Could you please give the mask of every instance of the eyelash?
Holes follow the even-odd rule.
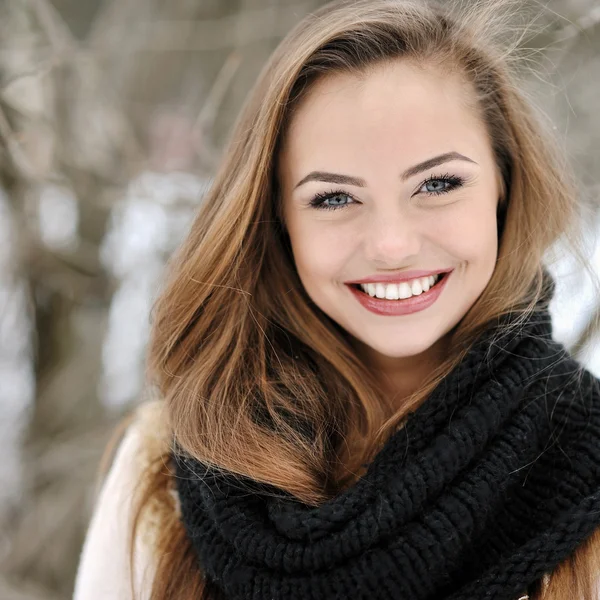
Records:
[[[441,191],[425,192],[430,196],[436,196],[448,193],[460,187],[464,184],[464,179],[460,176],[448,174],[438,176],[432,175],[421,184],[420,188],[432,181],[443,181],[449,184],[449,187]],[[322,210],[335,210],[344,208],[350,205],[328,206],[323,203],[328,199],[340,195],[348,196],[354,200],[352,195],[342,190],[333,190],[328,192],[315,194],[309,204],[313,207]]]

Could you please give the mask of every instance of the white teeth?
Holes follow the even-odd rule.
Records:
[[[413,295],[420,295],[423,291],[422,284],[421,286],[421,282],[418,278],[412,282],[412,286],[411,287]]]
[[[406,282],[402,282],[399,286],[399,297],[400,299],[404,299],[408,298],[412,296],[412,291],[410,285]]]
[[[402,282],[399,284],[390,284],[376,283],[360,284],[361,289],[367,293],[372,297],[376,297],[382,299],[388,299],[393,300],[409,298],[414,295],[418,295],[429,290],[439,278],[439,275],[433,275],[431,276],[415,279],[409,282]]]
[[[385,286],[386,290],[385,297],[387,299],[393,300],[397,300],[399,298],[398,291],[398,286],[393,284],[390,284]]]

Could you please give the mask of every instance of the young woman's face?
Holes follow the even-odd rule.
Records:
[[[500,187],[495,162],[485,128],[468,104],[465,85],[446,73],[419,69],[404,61],[379,66],[363,78],[342,73],[321,79],[301,103],[290,124],[278,165],[284,216],[299,277],[312,300],[325,313],[377,355],[400,358],[418,355],[430,348],[459,322],[483,291],[492,274],[497,256],[496,211]],[[428,291],[418,292],[430,284],[408,271],[449,272]],[[366,293],[351,286],[358,279],[374,283]],[[396,286],[408,275],[409,281]]]

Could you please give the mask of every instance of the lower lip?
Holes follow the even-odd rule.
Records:
[[[451,273],[451,272],[445,274],[441,281],[428,290],[417,296],[411,296],[410,298],[401,300],[389,300],[373,297],[348,284],[350,290],[361,304],[369,311],[379,315],[389,316],[393,316],[409,314],[424,310],[432,305],[438,298],[446,285]]]

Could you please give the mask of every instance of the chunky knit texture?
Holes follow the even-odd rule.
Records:
[[[550,291],[531,318],[515,331],[503,328],[514,318],[507,316],[481,336],[462,362],[388,440],[364,475],[354,486],[316,508],[307,507],[280,491],[277,498],[264,493],[267,489],[256,484],[250,494],[237,478],[211,470],[182,455],[177,460],[177,483],[184,523],[206,577],[229,600],[391,599],[432,600],[486,599],[513,600],[570,555],[600,524],[600,381],[583,368],[553,339],[547,303],[555,287],[550,279]]]

